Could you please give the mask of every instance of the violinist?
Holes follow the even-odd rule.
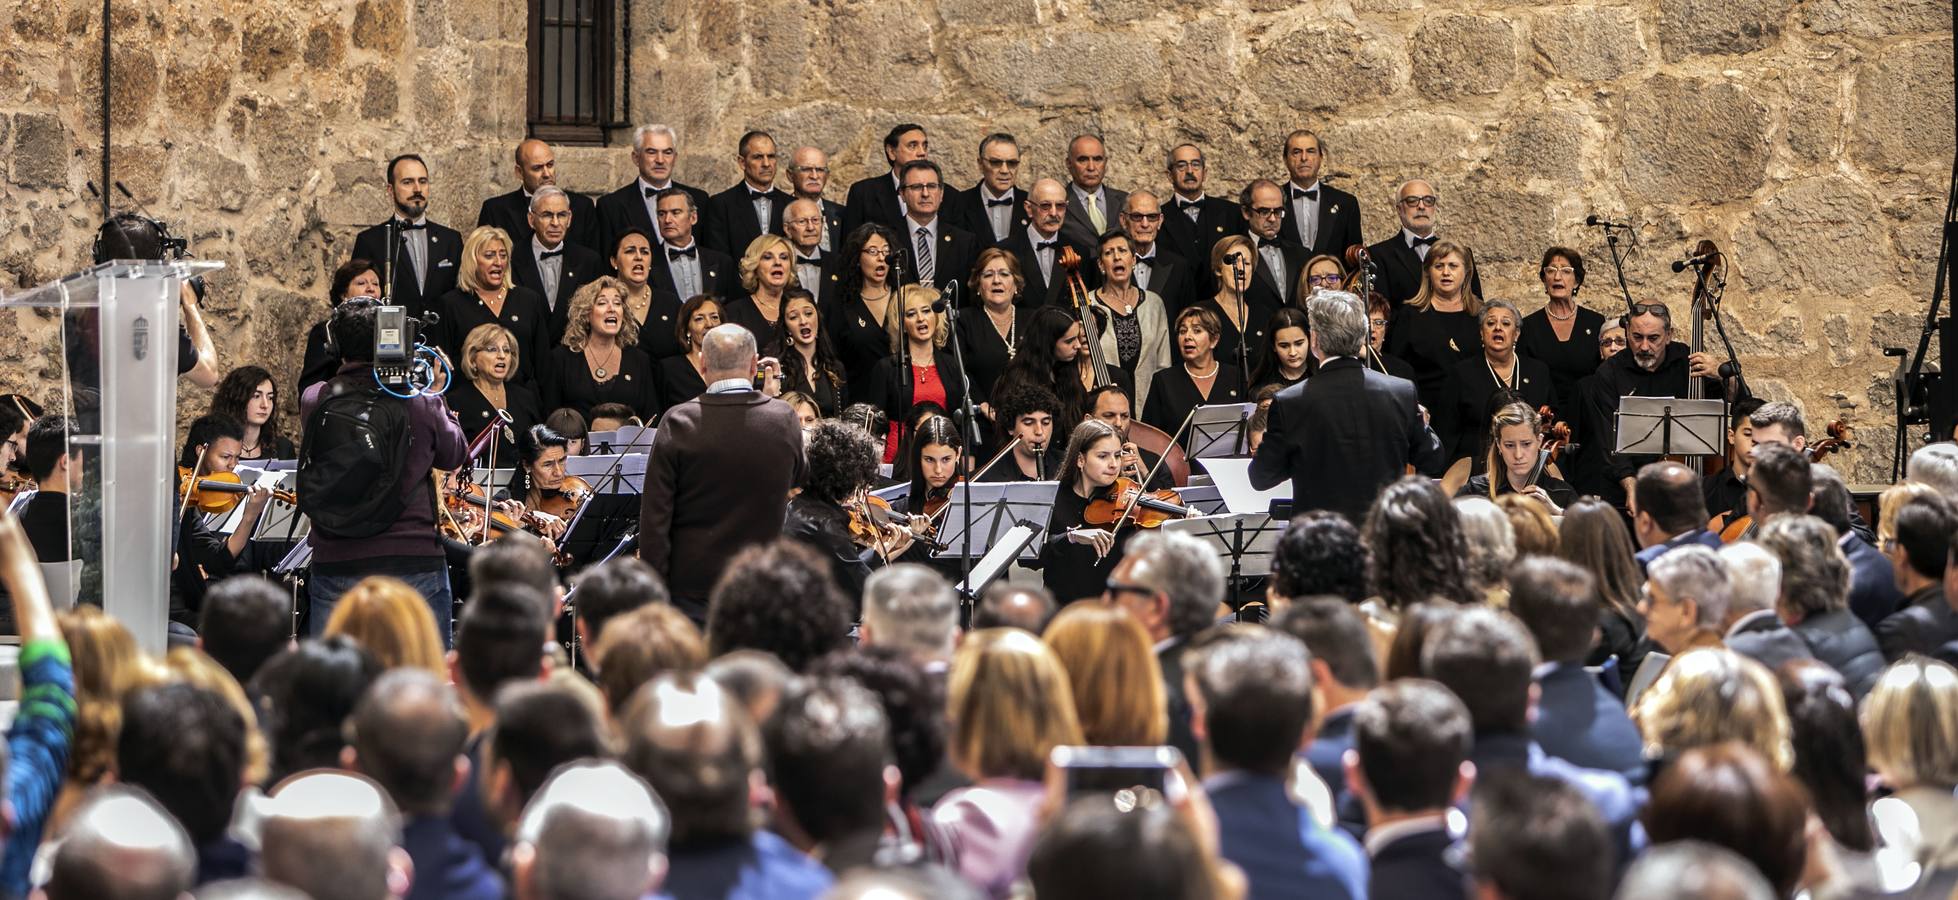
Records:
[[[41,415],[41,408],[17,394],[10,394],[0,398],[0,509],[10,506],[19,493],[32,489],[32,474],[26,459],[26,440],[30,424]]]
[[[801,492],[789,502],[782,529],[783,536],[800,541],[821,553],[829,562],[833,577],[849,598],[860,598],[864,583],[873,569],[902,556],[912,545],[912,536],[902,527],[871,525],[853,527],[853,518],[860,524],[868,514],[864,509],[867,490],[877,477],[879,461],[876,439],[857,429],[837,421],[820,421],[804,440],[804,451],[807,468]]]
[[[1102,421],[1114,427],[1123,441],[1123,473],[1126,478],[1141,479],[1153,472],[1145,487],[1152,491],[1172,487],[1173,477],[1167,468],[1158,466],[1159,455],[1138,446],[1131,438],[1132,419],[1130,413],[1130,400],[1120,385],[1108,385],[1096,390],[1089,398],[1091,417]]]
[[[885,327],[896,354],[878,361],[863,385],[861,399],[881,404],[891,424],[886,435],[883,462],[895,462],[903,438],[899,424],[908,421],[910,409],[921,402],[935,402],[948,412],[961,409],[963,394],[955,359],[946,347],[949,336],[944,314],[932,308],[940,298],[939,291],[921,285],[907,285],[898,290],[897,301],[890,305]]]
[[[278,391],[270,373],[258,366],[248,365],[234,369],[226,375],[214,391],[209,411],[238,420],[244,427],[245,435],[241,447],[240,460],[290,460],[296,458],[296,447],[279,426],[277,417]]]
[[[1707,510],[1715,517],[1730,520],[1746,514],[1747,498],[1746,479],[1752,467],[1755,429],[1751,421],[1752,414],[1763,406],[1763,402],[1756,398],[1749,398],[1733,403],[1729,427],[1726,434],[1727,444],[1726,465],[1717,472],[1710,473],[1703,477],[1701,487]]]
[[[1179,430],[1189,413],[1197,406],[1242,403],[1248,399],[1243,372],[1236,365],[1222,361],[1216,354],[1222,327],[1215,311],[1198,304],[1179,313],[1175,323],[1175,338],[1181,357],[1180,364],[1157,373],[1141,418],[1145,423],[1173,434]]]
[[[193,497],[186,497],[183,491],[205,477],[229,476],[232,483],[243,437],[243,427],[236,419],[209,413],[192,422],[187,441],[195,460],[177,498],[180,513],[175,567],[172,574],[171,620],[190,627],[196,623],[206,585],[237,572],[262,512],[272,496],[270,490],[254,485],[245,494],[243,513],[228,536],[213,529]]]
[[[913,516],[924,516],[928,524],[928,533],[935,534],[943,528],[946,517],[958,513],[947,508],[953,484],[958,480],[959,457],[964,451],[964,443],[954,422],[946,416],[933,416],[922,423],[915,431],[907,452],[910,488],[904,503],[904,512]],[[902,556],[902,561],[926,564],[954,577],[960,568],[957,557],[941,559],[932,557],[930,546],[918,540]],[[995,468],[1005,465],[1002,461]]]
[[[1087,524],[1086,512],[1091,502],[1108,491],[1121,473],[1122,439],[1114,427],[1098,419],[1085,420],[1075,427],[1069,440],[1046,531],[1047,536],[1040,559],[1043,583],[1059,603],[1064,604],[1084,598],[1101,596],[1108,575],[1120,561],[1123,553],[1115,532],[1107,528]]]
[[[1539,431],[1539,417],[1527,403],[1513,402],[1500,407],[1492,417],[1484,473],[1474,476],[1456,493],[1457,497],[1477,496],[1491,499],[1508,494],[1519,494],[1542,502],[1552,516],[1561,516],[1566,508],[1578,498],[1571,486],[1547,472],[1548,461],[1543,458],[1543,439]]]
[[[568,439],[545,425],[537,425],[519,435],[519,461],[521,466],[512,493],[521,496],[522,505],[529,512],[525,516],[527,526],[532,526],[541,536],[554,542],[562,538],[569,524],[568,518],[543,511],[547,504],[554,500],[572,499],[569,495],[587,487],[581,479],[566,474],[566,460],[568,456]]]
[[[975,480],[984,483],[1054,480],[1064,464],[1063,448],[1055,446],[1054,434],[1060,403],[1051,391],[1034,384],[1019,384],[1011,387],[996,399],[995,406],[1005,432],[1005,440],[1017,441],[1006,458],[997,461],[975,476]]]

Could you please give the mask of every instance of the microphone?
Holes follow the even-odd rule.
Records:
[[[1586,227],[1603,227],[1607,229],[1629,229],[1631,226],[1621,223],[1614,222],[1603,218],[1595,214],[1588,215],[1584,223]]]
[[[1234,266],[1244,265],[1244,257],[1241,251],[1229,253],[1224,259],[1224,262]]]
[[[1684,271],[1688,267],[1699,269],[1714,260],[1718,254],[1709,253],[1693,255],[1681,260],[1674,261],[1671,265],[1672,271],[1676,273]]]

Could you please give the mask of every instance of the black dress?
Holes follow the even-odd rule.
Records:
[[[514,421],[498,435],[496,453],[496,465],[501,468],[514,468],[519,464],[515,436],[542,422],[546,414],[536,393],[525,385],[505,383],[506,410]],[[473,382],[458,378],[444,395],[450,410],[456,414],[464,434],[472,439],[493,420],[494,409]],[[482,463],[487,465],[487,456]]]
[[[1433,411],[1442,408],[1444,382],[1460,361],[1478,356],[1480,352],[1479,322],[1466,311],[1444,312],[1421,310],[1405,305],[1396,309],[1385,342],[1386,352],[1399,357],[1413,368],[1421,403]]]
[[[833,374],[820,370],[806,371],[801,354],[793,349],[771,344],[764,347],[763,355],[777,358],[783,365],[782,390],[799,392],[815,399],[820,418],[834,418],[849,402],[849,385],[839,381],[840,373]]]
[[[707,386],[702,375],[687,356],[681,355],[662,360],[659,364],[658,386],[659,394],[668,409],[693,399],[705,392]]]
[[[1213,296],[1192,305],[1210,310],[1217,318],[1220,324],[1220,337],[1213,354],[1217,360],[1225,361],[1234,366],[1238,364],[1238,345],[1243,336],[1241,332],[1224,313],[1221,306]],[[1265,343],[1265,328],[1257,322],[1256,312],[1247,305],[1245,311],[1247,323],[1252,325],[1249,344],[1245,349],[1246,361],[1251,371],[1255,371],[1260,363]],[[1171,320],[1169,339],[1173,367],[1180,356],[1178,338],[1175,332],[1175,322]]]
[[[1538,475],[1537,485],[1542,488],[1559,508],[1566,509],[1579,498],[1576,491],[1567,483],[1546,473]],[[1489,474],[1478,474],[1470,478],[1456,493],[1454,497],[1489,497]],[[1504,478],[1499,482],[1497,496],[1519,493],[1510,484],[1508,478]]]
[[[975,307],[961,312],[957,325],[970,377],[976,393],[988,396],[996,395],[996,384],[1012,359],[1012,349],[983,309]],[[1015,305],[1015,325],[1023,324],[1018,320],[1031,317]]]
[[[842,360],[848,381],[853,384],[862,384],[878,361],[892,354],[891,342],[883,321],[875,317],[861,298],[839,298],[829,311],[830,317],[826,327],[832,343]]]
[[[639,322],[638,346],[656,362],[668,358],[684,354],[686,349],[677,335],[681,301],[673,295],[657,291],[651,291],[645,318]]]
[[[592,407],[607,403],[619,403],[628,406],[643,422],[652,423],[663,410],[659,387],[651,358],[637,346],[621,347],[617,370],[604,382],[597,381],[583,352],[559,346],[553,348],[541,374],[544,390],[545,407],[550,410],[568,407],[576,410],[589,421]]]
[[[767,318],[751,296],[745,297],[729,298],[724,305],[722,318],[724,324],[737,324],[749,330],[754,337],[757,347],[766,346],[774,341],[776,332],[776,321]],[[778,318],[781,311],[778,305]]]
[[[1562,410],[1575,410],[1576,385],[1579,380],[1595,372],[1600,364],[1598,340],[1605,326],[1605,317],[1598,312],[1579,306],[1576,310],[1569,341],[1558,341],[1545,308],[1522,319],[1517,345],[1520,354],[1539,360],[1548,367],[1558,408]]]
[[[1058,603],[1065,604],[1085,598],[1098,597],[1104,593],[1107,578],[1123,557],[1123,548],[1120,539],[1106,557],[1097,561],[1092,544],[1078,544],[1066,539],[1066,529],[1085,526],[1085,513],[1090,501],[1077,495],[1072,484],[1060,484],[1057,488],[1041,556],[1042,581]]]
[[[1234,364],[1221,363],[1208,399],[1204,398],[1181,361],[1155,373],[1141,419],[1145,423],[1172,434],[1176,433],[1191,410],[1200,405],[1222,405],[1250,402],[1242,374]],[[1178,441],[1188,448],[1189,436],[1186,432]]]
[[[326,321],[322,320],[312,326],[307,335],[301,372],[298,379],[298,390],[295,396],[303,396],[307,387],[331,379],[342,364],[339,355],[327,348]]]
[[[1441,438],[1451,461],[1467,456],[1476,463],[1474,471],[1481,471],[1486,453],[1490,422],[1498,407],[1501,390],[1482,353],[1456,364],[1444,387],[1442,405],[1430,408],[1437,435]],[[1536,359],[1515,355],[1517,384],[1513,390],[1535,411],[1540,407],[1550,405],[1555,413],[1555,397],[1547,367]]]
[[[535,386],[538,380],[537,374],[550,351],[550,310],[542,294],[517,285],[510,285],[499,315],[494,315],[475,294],[454,289],[436,299],[434,306],[442,318],[433,330],[437,337],[436,342],[448,356],[451,363],[459,369],[462,364],[461,349],[468,334],[481,325],[498,324],[509,330],[515,338],[518,354],[518,364],[508,381]]]
[[[864,583],[881,560],[875,550],[858,546],[849,532],[850,515],[839,506],[802,494],[791,500],[787,506],[782,536],[802,542],[826,559],[832,576],[859,612]]]

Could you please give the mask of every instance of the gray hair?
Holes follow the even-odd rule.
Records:
[[[1813,616],[1846,608],[1851,575],[1849,565],[1838,544],[1835,530],[1819,518],[1809,515],[1778,515],[1771,518],[1761,528],[1755,541],[1779,559],[1782,567],[1781,596],[1789,608],[1801,611],[1804,616]]]
[[[554,185],[543,185],[532,196],[527,208],[529,212],[533,213],[537,212],[539,205],[543,200],[551,198],[562,198],[569,204],[568,194],[562,189]]]
[[[959,602],[951,584],[939,573],[925,566],[913,563],[900,563],[883,568],[868,577],[863,594],[863,624],[877,644],[888,645],[905,652],[921,662],[949,656],[958,632]]]
[[[1727,848],[1695,840],[1678,840],[1653,847],[1645,852],[1628,868],[1615,896],[1615,900],[1774,900],[1777,893],[1753,864]]]
[[[1321,352],[1327,356],[1359,356],[1370,337],[1370,327],[1364,303],[1355,294],[1344,291],[1321,291],[1311,295],[1306,304],[1309,325]]]
[[[632,147],[636,149],[642,147],[646,137],[654,135],[663,136],[676,147],[679,142],[675,130],[666,124],[648,124],[642,125],[635,129]]]
[[[661,867],[671,824],[668,811],[644,780],[614,761],[589,761],[561,767],[541,788],[525,810],[518,829],[517,841],[535,849],[534,887],[544,900],[635,900],[645,894]]]
[[[705,335],[702,342],[703,373],[710,376],[731,377],[735,375],[745,375],[756,359],[757,349],[754,335],[745,327],[733,323],[716,326]],[[719,379],[709,377],[709,383]]]
[[[1716,628],[1724,622],[1729,603],[1731,586],[1726,569],[1714,551],[1704,546],[1691,545],[1672,550],[1654,560],[1648,567],[1648,578],[1664,589],[1678,603],[1690,598],[1697,603],[1697,624]]]
[[[1137,535],[1126,544],[1126,556],[1138,560],[1132,575],[1138,582],[1167,595],[1169,601],[1168,620],[1171,632],[1182,637],[1192,636],[1212,623],[1217,605],[1225,596],[1225,573],[1220,561],[1208,545],[1195,537],[1156,530]]]
[[[44,890],[50,899],[179,896],[190,889],[198,860],[187,832],[154,798],[138,788],[109,784],[94,792],[79,810],[53,858],[52,871]]]
[[[1476,587],[1484,589],[1505,583],[1505,573],[1516,556],[1514,531],[1506,512],[1487,498],[1472,496],[1453,500],[1469,552],[1469,574]]]
[[[300,889],[317,898],[356,900],[386,895],[390,853],[401,841],[401,820],[395,805],[378,784],[364,776],[342,771],[316,770],[289,779],[271,796],[262,827],[260,867],[265,877]]]
[[[1523,317],[1518,308],[1509,301],[1500,299],[1484,300],[1482,309],[1477,319],[1478,325],[1486,322],[1493,311],[1502,310],[1509,312],[1511,316],[1513,325],[1520,326]]]
[[[1958,445],[1950,442],[1941,442],[1927,445],[1913,452],[1908,461],[1906,469],[1906,481],[1926,484],[1935,489],[1948,500],[1958,501]]]
[[[1774,609],[1781,587],[1782,569],[1780,560],[1766,549],[1753,542],[1738,542],[1721,547],[1717,554],[1727,571],[1729,584],[1729,615],[1736,619],[1751,612]]]

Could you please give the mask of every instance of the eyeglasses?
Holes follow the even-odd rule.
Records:
[[[925,183],[906,184],[903,189],[910,191],[917,191],[927,193],[940,191],[943,187],[942,183],[934,182],[923,182]]]
[[[1169,165],[1170,171],[1177,171],[1200,170],[1206,167],[1203,159],[1195,159],[1193,160],[1183,160],[1174,162]]]
[[[996,168],[1015,169],[1019,168],[1022,160],[1016,159],[983,158],[982,163],[989,168]]]
[[[1619,337],[1606,337],[1600,339],[1600,347],[1617,347],[1622,348],[1628,345],[1627,339],[1619,335]]]
[[[1370,327],[1377,329],[1385,329],[1389,324],[1389,320],[1385,318],[1371,318],[1369,322]]]
[[[1433,195],[1418,195],[1414,196],[1401,197],[1399,201],[1402,206],[1411,209],[1422,207],[1438,207],[1438,198]]]
[[[798,218],[785,220],[785,225],[799,227],[817,225],[821,224],[823,220],[820,216],[809,216]]]
[[[1124,215],[1131,220],[1143,222],[1151,222],[1160,221],[1163,217],[1162,213],[1156,212],[1154,213],[1125,213]]]
[[[1632,315],[1640,315],[1647,314],[1654,315],[1669,321],[1669,307],[1661,303],[1639,304],[1635,303],[1630,306]]]
[[[1244,208],[1253,216],[1268,218],[1282,217],[1285,211],[1283,207],[1261,207],[1249,206]]]
[[[1318,286],[1338,286],[1341,282],[1341,276],[1337,274],[1319,274],[1308,276],[1308,284]]]
[[[1124,582],[1112,577],[1105,582],[1105,590],[1108,594],[1131,593],[1146,595],[1153,595],[1156,590],[1152,587],[1131,582]]]
[[[876,259],[882,259],[889,255],[888,248],[866,247],[861,250],[861,255]]]
[[[1575,269],[1569,266],[1553,266],[1547,267],[1543,270],[1546,275],[1554,274],[1570,276],[1575,274]]]

